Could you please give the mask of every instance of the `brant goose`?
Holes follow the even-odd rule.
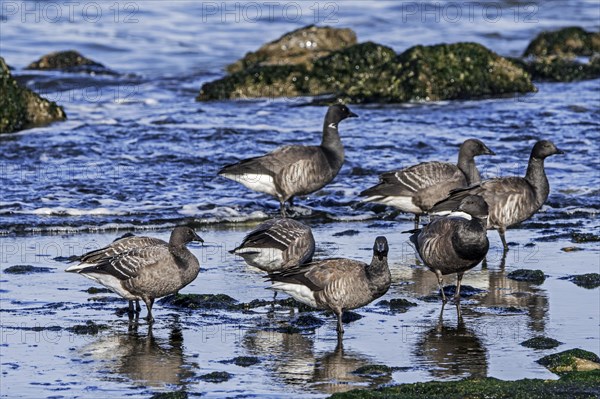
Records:
[[[148,312],[147,318],[149,322],[153,321],[152,310],[154,299],[175,293],[193,281],[198,275],[200,268],[197,258],[187,249],[186,244],[192,241],[204,242],[190,227],[176,227],[172,232],[168,243],[157,238],[132,236],[118,239],[106,247],[86,253],[80,259],[81,263],[68,267],[65,271],[78,273],[98,282],[129,301],[130,316],[132,311],[133,301],[143,300],[147,306]]]
[[[338,131],[339,122],[350,117],[358,117],[344,105],[339,104],[330,106],[325,117],[321,146],[301,146],[297,145],[281,147],[265,155],[248,159],[226,166],[219,171],[219,175],[238,182],[252,190],[265,193],[276,197],[280,203],[280,209],[282,217],[286,217],[285,204],[288,200],[293,205],[293,197],[297,195],[305,195],[315,192],[331,182],[340,170],[344,160],[344,149]]]
[[[389,289],[391,282],[391,277],[387,259],[389,247],[386,238],[381,236],[376,238],[373,249],[373,258],[369,265],[359,261],[341,258],[328,259],[311,263],[303,267],[298,267],[271,274],[268,279],[273,282],[272,290],[284,292],[300,302],[318,309],[327,309],[333,311],[337,317],[337,328],[338,336],[343,335],[342,316],[343,311],[361,307],[384,295]]]
[[[474,267],[484,259],[488,251],[489,245],[486,232],[486,220],[488,216],[488,206],[481,196],[471,195],[462,199],[457,209],[446,217],[436,219],[421,229],[412,230],[411,240],[425,265],[436,274],[444,304],[447,300],[443,290],[443,275],[457,273],[457,282],[455,296],[456,301],[460,301],[460,286],[464,272]]]
[[[480,182],[481,178],[478,170],[475,164],[474,157],[480,155],[496,155],[484,143],[476,139],[467,139],[460,147],[457,165],[439,162],[426,162],[405,168],[384,173],[379,177],[380,183],[364,191],[358,195],[366,197],[365,202],[374,202],[392,206],[406,212],[415,214],[415,228],[419,228],[420,215],[426,213],[439,201],[447,197],[451,190]]]
[[[489,206],[489,217],[487,223],[487,229],[497,229],[499,233],[504,249],[508,249],[505,237],[506,228],[529,218],[539,210],[548,197],[550,189],[544,168],[544,158],[556,154],[564,154],[549,140],[540,140],[533,147],[525,177],[506,177],[490,179],[469,187],[453,190],[447,198],[439,202],[432,208],[431,213],[443,214],[455,208],[457,204],[461,202],[464,197],[471,195],[481,195]]]
[[[300,222],[290,219],[271,219],[261,224],[247,235],[238,247],[230,251],[230,253],[241,256],[247,264],[269,273],[283,270],[310,262],[315,250],[315,241],[310,227]]]

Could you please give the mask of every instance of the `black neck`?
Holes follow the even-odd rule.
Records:
[[[460,151],[459,154],[457,166],[463,173],[467,180],[468,185],[479,183],[481,180],[480,174],[476,166],[475,162],[474,157],[466,154],[462,151]]]
[[[387,291],[391,278],[388,265],[387,256],[381,256],[381,259],[378,255],[374,254],[370,265],[367,266],[366,271],[367,277],[369,281],[369,287],[372,293],[377,297],[383,295]]]
[[[536,202],[538,206],[541,206],[546,200],[549,194],[549,184],[545,173],[544,164],[544,160],[539,158],[531,157],[528,166],[525,178],[530,184],[533,188],[535,192]]]
[[[323,128],[323,134],[321,146],[326,152],[328,160],[333,168],[339,168],[343,164],[344,158],[344,148],[339,135],[337,123],[329,122],[326,118]]]

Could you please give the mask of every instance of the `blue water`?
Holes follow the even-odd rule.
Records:
[[[462,3],[434,2],[285,2],[271,9],[267,3],[176,2],[80,2],[72,8],[61,2],[1,2],[0,52],[20,81],[64,106],[68,121],[0,137],[0,233],[3,237],[2,267],[23,263],[57,268],[42,288],[36,279],[2,275],[3,326],[34,320],[44,323],[80,324],[88,319],[110,322],[115,335],[127,330],[122,319],[112,324],[111,302],[104,308],[86,307],[88,282],[60,272],[65,265],[51,257],[67,255],[67,247],[77,253],[108,243],[124,230],[155,230],[146,234],[166,237],[171,227],[184,222],[195,226],[213,246],[194,250],[207,269],[187,292],[225,292],[241,300],[270,297],[259,275],[247,272],[239,261],[222,255],[243,237],[249,225],[278,213],[277,201],[215,175],[223,165],[270,151],[281,145],[319,143],[324,107],[302,106],[308,99],[272,99],[203,103],[194,100],[203,82],[223,76],[225,66],[283,33],[311,23],[353,28],[361,41],[373,40],[401,51],[413,45],[474,40],[503,55],[518,56],[539,31],[574,25],[599,30],[600,5],[597,1],[570,1],[546,3],[494,2]],[[236,378],[222,386],[167,375],[149,382],[148,374],[112,363],[80,340],[38,343],[40,350],[29,353],[31,341],[3,342],[3,372],[18,382],[19,389],[0,388],[2,396],[51,396],[66,386],[69,396],[93,397],[95,393],[141,396],[177,385],[215,397],[240,394],[246,389],[255,395],[302,394],[316,396],[368,384],[351,377],[348,370],[368,362],[415,368],[407,373],[394,373],[394,382],[451,379],[472,375],[488,375],[509,380],[524,377],[553,378],[533,361],[539,357],[517,343],[539,332],[592,351],[599,346],[597,309],[579,309],[577,298],[598,304],[598,290],[586,291],[558,278],[572,273],[599,272],[597,244],[584,244],[585,252],[565,253],[560,248],[574,245],[566,238],[572,231],[599,234],[600,80],[571,83],[536,83],[537,93],[512,98],[377,106],[348,106],[361,117],[339,125],[347,159],[338,177],[323,190],[296,201],[296,211],[313,226],[323,257],[338,254],[364,260],[374,236],[385,232],[398,255],[405,239],[399,232],[412,226],[411,217],[357,201],[358,192],[376,183],[378,173],[428,160],[456,161],[458,145],[468,137],[480,138],[499,155],[476,160],[486,177],[523,174],[532,145],[538,138],[551,139],[567,154],[549,158],[546,163],[551,189],[550,199],[537,216],[507,234],[510,241],[526,244],[552,234],[564,234],[559,240],[539,243],[534,252],[535,265],[528,264],[528,248],[512,249],[505,268],[541,268],[552,278],[542,289],[513,283],[495,269],[473,272],[470,284],[488,289],[495,285],[514,292],[526,291],[535,301],[494,296],[478,302],[465,314],[475,346],[484,347],[488,354],[475,361],[477,371],[438,372],[446,368],[424,351],[414,350],[429,329],[411,329],[413,337],[397,338],[398,330],[436,320],[440,306],[418,299],[436,290],[433,274],[414,266],[414,254],[404,253],[394,261],[394,284],[386,299],[400,295],[419,301],[420,308],[400,316],[380,314],[374,306],[358,324],[349,326],[344,354],[335,351],[328,323],[314,336],[283,334],[268,345],[257,344],[259,318],[241,321],[248,336],[208,347],[197,340],[207,326],[199,314],[184,320],[183,344],[169,341],[179,326],[167,321],[155,328],[159,347],[151,356],[175,352],[175,367],[206,372],[221,368],[236,374]],[[116,77],[29,71],[22,68],[47,52],[72,48],[120,73]],[[488,326],[504,326],[503,316],[476,313],[478,305],[521,305],[531,313],[512,317],[521,334],[508,340],[490,338]],[[268,373],[216,364],[218,360],[267,350],[274,353],[264,366]],[[331,234],[352,228],[362,232],[358,237],[335,237]],[[96,361],[76,372],[70,362],[85,362],[91,352]],[[69,304],[49,316],[44,312],[56,300]],[[490,233],[493,254],[500,246],[495,232]],[[174,312],[158,308],[158,315],[170,320]],[[36,380],[53,381],[50,387],[29,384]],[[128,359],[127,342],[116,358]],[[70,372],[69,382],[55,383]],[[372,328],[373,319],[383,321]]]

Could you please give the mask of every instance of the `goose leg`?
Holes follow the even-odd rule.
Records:
[[[460,291],[461,283],[464,273],[465,272],[461,272],[457,273],[457,278],[456,291],[454,297],[455,301],[458,303],[460,300]]]
[[[415,215],[414,226],[415,229],[418,229],[420,224],[420,215]]]
[[[144,301],[146,305],[148,314],[147,315],[146,320],[147,318],[148,323],[152,323],[154,320],[153,316],[152,315],[152,309],[154,301],[154,299],[152,298],[143,298]]]
[[[294,205],[293,199],[294,200],[293,196],[288,199],[288,200],[290,207],[293,207]]]
[[[280,200],[280,213],[282,218],[286,218],[285,202],[284,200]]]
[[[133,300],[129,300],[128,303],[128,313],[129,319],[132,319],[134,315],[134,309]]]
[[[439,287],[442,298],[443,303],[445,304],[447,301],[447,299],[444,292],[443,285],[443,277],[441,271],[440,271],[436,269],[435,271],[436,277],[437,275],[438,283]]]
[[[504,251],[508,251],[509,248],[506,241],[505,234],[505,228],[500,228],[498,231],[503,245]]]
[[[343,311],[340,309],[334,311],[337,317],[337,330],[338,338],[341,338],[342,335],[343,337],[344,331],[342,320],[342,317]]]
[[[135,305],[136,314],[137,312],[138,314],[141,310],[141,306],[139,302],[140,301],[136,299],[135,302],[136,307]]]

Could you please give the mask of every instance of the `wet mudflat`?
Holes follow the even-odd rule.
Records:
[[[8,247],[26,248],[8,256],[8,263],[51,268],[37,273],[13,274],[3,273],[1,300],[2,316],[3,380],[12,382],[4,387],[2,394],[45,395],[49,397],[95,397],[100,393],[140,397],[174,388],[215,397],[247,394],[276,397],[289,392],[302,397],[317,397],[360,387],[373,387],[381,384],[491,376],[503,379],[557,378],[534,361],[557,350],[580,348],[595,352],[600,342],[597,332],[599,290],[582,288],[563,277],[598,272],[598,249],[596,243],[575,243],[571,240],[544,241],[543,235],[526,229],[509,230],[511,241],[516,243],[502,261],[499,239],[491,234],[492,247],[486,269],[479,266],[465,275],[465,286],[460,318],[451,302],[442,310],[434,274],[418,264],[403,231],[411,227],[410,221],[372,223],[359,222],[318,224],[314,226],[320,257],[342,255],[359,259],[368,259],[372,237],[384,233],[392,243],[390,253],[393,284],[386,295],[350,317],[342,347],[338,346],[333,315],[299,309],[280,295],[275,305],[270,304],[272,296],[260,274],[226,252],[242,239],[248,225],[202,230],[205,247],[191,247],[204,268],[197,280],[179,294],[226,294],[186,308],[160,301],[155,308],[156,321],[150,330],[144,319],[130,323],[125,312],[126,302],[109,293],[95,290],[87,279],[63,272],[65,260],[53,258],[109,243],[115,234],[105,233],[3,239]],[[510,279],[506,275],[518,269],[540,269],[546,278],[541,284]],[[539,335],[561,341],[557,349],[531,349],[520,344]],[[332,235],[352,228],[362,232],[356,236]],[[156,237],[167,238],[169,231],[154,231]],[[560,250],[574,245],[582,251]]]

